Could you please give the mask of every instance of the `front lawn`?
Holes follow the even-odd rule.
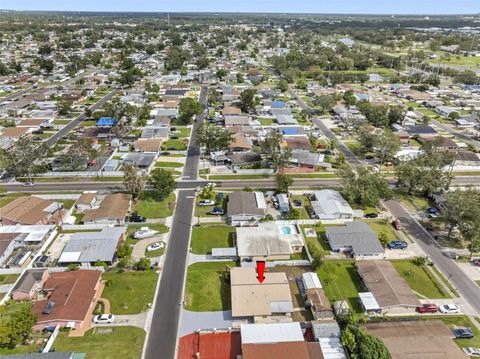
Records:
[[[185,295],[186,302],[185,309],[193,311],[219,311],[231,309],[230,286],[226,279],[228,266],[233,267],[237,265],[233,262],[205,262],[203,263],[196,263],[188,267]]]
[[[392,263],[402,278],[404,278],[412,290],[430,299],[450,298],[450,296],[446,293],[441,285],[432,274],[428,272],[428,268],[419,266],[408,260],[391,260]]]
[[[298,209],[300,212],[300,219],[310,219],[307,209],[310,205],[310,201],[306,195],[292,195],[291,198],[291,202],[293,206],[292,208]],[[300,200],[302,203],[300,207],[294,206],[293,204],[295,200]]]
[[[398,238],[396,231],[391,224],[384,220],[367,220],[365,221],[377,236],[380,236],[380,233],[384,233],[386,236],[388,241],[397,240]]]
[[[184,142],[189,142],[185,139],[169,139],[161,146],[162,150],[168,150],[171,148],[175,148],[175,150],[186,150],[187,146],[188,145]]]
[[[224,194],[223,200],[221,204],[217,200],[217,194],[215,191],[212,196],[209,199],[216,201],[216,202],[215,206],[199,206],[198,203],[203,200],[205,199],[203,198],[197,197],[195,203],[196,204],[195,209],[195,216],[198,217],[207,217],[214,218],[217,216],[207,214],[207,212],[211,211],[215,207],[221,207],[226,213],[227,199],[229,197]]]
[[[129,224],[127,230],[127,234],[131,235],[130,234],[138,230],[142,227],[147,227],[151,229],[159,232],[159,234],[167,233],[169,231],[169,227],[163,224],[153,223],[144,224],[146,223],[140,223],[138,224]]]
[[[16,282],[16,281],[19,276],[19,274],[0,274],[0,285],[8,284],[12,284]]]
[[[352,310],[357,313],[363,313],[362,309],[359,302],[358,291],[366,291],[361,281],[361,279],[355,268],[355,262],[351,260],[326,260],[317,269],[317,273],[320,279],[332,306],[335,301],[346,300],[349,304]]]
[[[110,301],[112,313],[120,315],[125,314],[136,314],[148,309],[148,304],[153,302],[154,294],[158,277],[158,274],[153,271],[146,271],[144,272],[126,272],[120,273],[114,272],[104,273],[101,278],[105,281],[112,280],[112,284],[109,286],[106,285],[102,295],[102,297]]]
[[[155,165],[155,167],[173,168],[178,168],[184,166],[184,164],[183,163],[175,162],[156,162]]]
[[[218,248],[233,247],[233,236],[235,233],[235,227],[220,225],[210,225],[206,226],[194,227],[192,231],[191,245],[192,253],[199,254],[211,254],[212,248]]]
[[[145,336],[145,331],[139,328],[130,326],[122,327],[108,327],[94,328],[87,331],[83,337],[68,337],[68,332],[60,332],[54,344],[56,352],[65,351],[74,351],[77,353],[87,353],[86,359],[136,359],[141,357]]]
[[[165,200],[160,200],[156,191],[146,191],[142,194],[141,198],[135,206],[134,211],[139,215],[146,217],[147,219],[152,218],[163,218],[168,217],[172,215],[175,202],[175,196],[172,192]]]

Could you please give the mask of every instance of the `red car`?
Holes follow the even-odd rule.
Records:
[[[396,220],[392,221],[392,223],[393,227],[397,230],[401,230],[402,228],[401,224],[399,220]]]
[[[416,307],[416,311],[419,313],[435,313],[438,311],[438,307],[434,304],[424,304],[424,305]]]

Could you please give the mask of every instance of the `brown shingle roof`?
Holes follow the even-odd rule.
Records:
[[[85,319],[95,295],[95,288],[100,278],[101,272],[94,270],[80,270],[76,271],[53,273],[45,283],[43,289],[51,293],[49,298],[35,302],[32,309],[33,314],[37,317],[38,323],[56,320],[77,321],[81,321]],[[49,302],[54,302],[53,308],[49,314],[42,313]]]
[[[306,342],[279,342],[281,343],[261,344],[246,344],[242,345],[243,359],[310,359],[310,354]]]
[[[140,139],[136,141],[135,140],[134,147],[136,151],[145,152],[157,152],[159,151],[163,141],[161,138],[153,138],[149,139]]]
[[[8,128],[5,128],[1,130],[2,133],[1,137],[14,138],[18,138],[25,134],[30,129],[27,127],[12,127]]]
[[[36,224],[51,213],[44,210],[55,202],[38,197],[32,196],[23,196],[15,199],[15,200],[0,208],[0,219],[7,220],[22,224],[30,225]]]
[[[131,200],[131,196],[126,194],[116,193],[118,194],[114,194],[106,196],[100,204],[99,208],[88,210],[85,215],[83,219],[84,222],[88,222],[100,219],[114,219],[123,220],[126,216],[130,208]]]
[[[401,277],[393,266],[391,262],[383,260],[370,260],[368,261],[361,261],[357,262],[358,272],[362,278],[366,286],[373,294],[380,307],[386,307],[404,305],[415,306],[419,304],[417,298],[408,285],[405,280]]]

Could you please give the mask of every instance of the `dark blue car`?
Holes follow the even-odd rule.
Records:
[[[408,244],[406,242],[398,240],[394,240],[394,241],[389,242],[387,246],[388,246],[389,249],[402,249],[402,250],[407,248],[408,246]]]
[[[219,207],[215,207],[214,209],[208,212],[207,213],[207,214],[214,215],[223,215],[224,213],[223,209]]]

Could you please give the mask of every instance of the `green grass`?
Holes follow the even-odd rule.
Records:
[[[54,120],[52,123],[55,125],[65,125],[70,123],[72,121],[70,120],[64,120],[56,119],[58,120]]]
[[[356,313],[363,313],[362,309],[359,303],[358,292],[365,290],[355,267],[355,262],[350,260],[331,260],[329,261],[324,261],[317,270],[317,274],[321,280],[322,284],[331,303],[340,300],[347,300],[351,309]]]
[[[209,176],[210,181],[211,180],[227,180],[256,179],[265,179],[272,178],[272,176],[270,175],[213,175]]]
[[[148,304],[153,302],[154,293],[158,277],[157,273],[153,271],[147,271],[145,272],[125,272],[121,273],[111,272],[102,274],[102,279],[107,280],[111,279],[113,283],[110,287],[106,286],[103,292],[102,297],[110,301],[112,313],[120,315],[125,314],[136,314],[148,309]]]
[[[296,178],[337,178],[337,175],[334,173],[330,173],[325,172],[321,173],[317,173],[299,174],[287,174],[288,176]]]
[[[196,263],[188,267],[185,295],[186,302],[185,309],[193,311],[218,311],[231,309],[230,284],[225,280],[227,266],[233,267],[237,265],[233,262],[206,262],[204,263]]]
[[[321,254],[326,255],[330,254],[331,249],[325,240],[325,227],[320,223],[313,225],[302,225],[300,226],[310,252],[311,254],[315,250],[314,246]],[[316,231],[317,237],[307,237],[305,234],[305,228],[311,228]]]
[[[391,224],[384,220],[367,220],[365,221],[369,226],[375,233],[378,237],[383,231],[387,237],[388,241],[390,241],[398,239],[398,237],[395,231],[395,230]]]
[[[162,150],[166,150],[171,147],[175,147],[178,151],[186,150],[187,146],[187,144],[181,139],[169,139],[161,146]]]
[[[299,207],[296,206],[292,208],[294,208],[300,210],[300,219],[310,219],[310,217],[308,213],[306,207],[307,209],[310,205],[310,201],[306,195],[293,195],[292,194],[291,199],[292,205],[295,200],[300,200],[303,204]]]
[[[82,127],[92,127],[96,125],[96,121],[94,120],[84,120],[86,121],[82,121],[79,126]]]
[[[68,333],[60,333],[55,342],[54,346],[57,352],[64,351],[74,351],[78,353],[87,353],[86,359],[136,359],[141,357],[145,336],[145,331],[139,328],[128,326],[123,327],[106,327],[90,329],[83,337],[68,337]],[[107,328],[113,332],[104,332]]]
[[[199,206],[198,203],[203,199],[199,197],[196,198],[195,204],[196,202],[195,211],[195,216],[198,217],[205,217],[214,218],[217,216],[210,215],[206,213],[210,211],[215,207],[218,206],[222,208],[226,211],[227,201],[228,197],[224,194],[223,202],[220,206],[220,204],[218,201],[216,206]],[[211,199],[216,201],[216,197],[217,193],[215,191],[210,199]]]
[[[263,126],[271,126],[273,123],[274,122],[273,119],[267,118],[261,118],[260,120],[260,124]]]
[[[11,194],[8,195],[0,196],[0,208],[11,202],[17,198],[18,197],[20,196]]]
[[[160,249],[153,251],[149,251],[145,250],[145,257],[150,258],[154,257],[158,257],[164,254],[165,248],[160,248]]]
[[[199,254],[211,254],[211,248],[218,248],[233,247],[233,235],[235,232],[235,227],[219,225],[213,225],[209,226],[193,227],[192,234],[191,243],[192,253]]]
[[[408,260],[391,260],[392,264],[400,275],[405,280],[412,290],[430,299],[434,299],[451,298],[449,296],[431,273],[429,273],[427,268],[419,266]]]
[[[183,166],[184,165],[183,163],[175,162],[156,162],[155,165],[155,167],[173,168],[178,168]]]
[[[15,283],[20,274],[0,274],[0,285],[8,284],[12,284]]]
[[[172,215],[175,202],[175,196],[172,192],[166,199],[162,200],[158,197],[157,192],[153,191],[144,191],[139,202],[135,205],[134,210],[139,215],[144,216],[147,218],[163,218],[168,217]]]
[[[177,127],[177,131],[181,132],[177,135],[181,138],[185,138],[190,137],[191,129],[187,127]]]

